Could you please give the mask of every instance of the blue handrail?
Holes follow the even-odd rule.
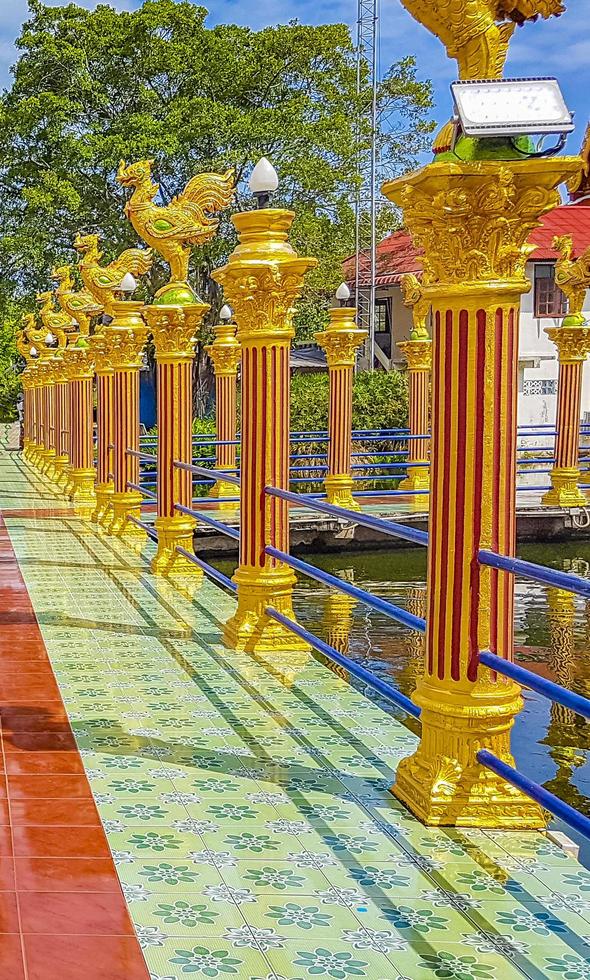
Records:
[[[424,545],[428,544],[428,533],[423,531],[404,525],[343,508],[318,500],[311,501],[307,495],[302,501],[302,496],[289,491],[267,486],[264,491],[270,495],[286,500],[292,503],[348,520],[358,524],[394,537],[398,537],[416,544]]]
[[[527,669],[515,663],[506,660],[488,651],[482,651],[479,656],[480,663],[553,701],[558,703],[590,719],[590,699],[572,692],[562,686],[542,677]]]
[[[587,838],[590,838],[590,819],[529,778],[520,773],[514,768],[501,760],[488,750],[482,749],[477,754],[477,758],[480,764],[494,772],[523,792],[523,793]]]
[[[378,597],[348,582],[277,549],[272,546],[266,546],[265,553],[279,560],[295,570],[328,586],[361,601],[377,611],[386,615],[411,629],[422,632],[426,631],[426,621],[402,608]]]
[[[219,479],[223,479],[224,481],[240,486],[240,479],[234,474],[219,470],[214,470],[192,464],[185,463],[180,461],[174,461],[174,467],[199,475],[202,475],[214,482]]]
[[[173,508],[179,512],[192,516],[204,523],[211,526],[225,535],[239,541],[240,534],[238,530],[203,513],[176,503]]]
[[[584,578],[573,573],[562,572],[520,559],[502,556],[486,549],[478,551],[478,560],[485,565],[539,582],[560,588],[564,590],[590,599],[590,580]]]
[[[351,675],[362,681],[380,693],[415,718],[419,718],[422,710],[407,697],[369,671],[342,654],[332,647],[298,624],[271,607],[266,607],[265,611],[268,616],[288,629],[326,657],[348,670]]]
[[[181,554],[194,564],[201,568],[206,574],[214,580],[234,593],[237,593],[237,586],[229,578],[209,564],[181,546],[177,546],[176,551]]]

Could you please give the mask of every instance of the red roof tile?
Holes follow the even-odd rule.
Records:
[[[577,257],[590,243],[590,202],[583,202],[560,206],[547,214],[543,219],[540,227],[534,230],[530,238],[531,243],[537,246],[531,257],[532,261],[552,260],[558,257],[552,246],[553,238],[557,235],[571,234],[574,242],[574,256]],[[377,247],[377,265],[376,286],[395,285],[405,273],[418,273],[422,270],[421,253],[415,249],[411,237],[407,231],[399,230],[386,237]],[[367,251],[361,254],[361,285],[366,286],[370,282],[369,255]],[[350,283],[354,282],[354,255],[344,261],[344,278]]]

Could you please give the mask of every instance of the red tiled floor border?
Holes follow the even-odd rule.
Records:
[[[12,980],[118,980],[150,980],[147,966],[137,941],[105,835],[36,618],[2,515],[0,517],[0,977]]]

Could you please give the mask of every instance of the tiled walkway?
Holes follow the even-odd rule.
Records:
[[[398,759],[412,750],[415,736],[311,657],[291,654],[265,660],[229,652],[220,644],[220,626],[235,601],[206,581],[190,596],[148,574],[149,545],[141,557],[107,537],[85,529],[17,459],[0,455],[0,507],[56,676],[147,963],[154,980],[234,976],[242,980],[305,980],[313,978],[388,980],[510,980],[517,977],[590,980],[590,874],[540,835],[426,831],[387,792]],[[59,770],[40,810],[62,830],[38,837],[50,868],[50,840],[84,841],[92,806],[63,808],[58,796],[84,776]],[[83,948],[80,936],[101,933],[95,918],[116,907],[104,901],[96,914],[90,890],[75,912],[55,915],[52,926],[76,950]],[[116,956],[103,968],[89,955],[84,967],[59,973],[63,980],[135,980],[135,975]],[[29,685],[30,710],[39,712],[39,674],[19,667],[19,684]],[[26,750],[77,759],[71,742],[56,740],[49,751],[29,740]],[[109,862],[101,847],[82,859],[96,881]],[[59,870],[33,890],[71,889]],[[13,656],[17,641],[0,632],[0,656]],[[46,732],[62,733],[63,718],[47,712]],[[0,958],[0,980],[20,979]],[[53,977],[41,970],[27,974],[27,980]],[[17,924],[27,946],[27,919]],[[9,886],[0,900],[10,909]],[[52,951],[48,937],[34,941]],[[9,688],[1,688],[0,699],[6,704]]]

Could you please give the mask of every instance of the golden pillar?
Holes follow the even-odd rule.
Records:
[[[356,310],[343,306],[329,310],[329,324],[325,331],[316,334],[315,339],[326,352],[329,376],[328,471],[324,484],[328,502],[352,510],[361,510],[352,495],[353,482],[351,465],[352,435],[353,370],[357,349],[367,336],[367,332],[357,328],[355,320]]]
[[[85,339],[81,336],[73,346],[67,348],[67,372],[69,380],[69,399],[70,461],[68,469],[69,494],[76,512],[85,519],[90,519],[96,503],[94,492],[95,472],[93,464],[93,388],[94,366],[92,354]]]
[[[176,550],[179,546],[192,552],[195,519],[174,509],[177,503],[190,509],[192,502],[192,473],[174,466],[175,462],[192,463],[192,375],[194,356],[195,333],[209,308],[208,304],[195,302],[183,305],[155,305],[145,308],[145,315],[152,333],[156,351],[157,369],[158,470],[157,475],[157,514],[155,525],[158,535],[157,553],[151,564],[152,572],[160,575],[179,574],[202,578],[202,571]]]
[[[97,332],[88,339],[94,354],[96,381],[96,409],[97,431],[96,452],[97,462],[95,491],[96,505],[92,515],[92,521],[102,525],[111,518],[110,508],[114,487],[113,470],[113,453],[115,426],[114,421],[114,371],[104,332]]]
[[[21,381],[23,392],[23,458],[29,462],[35,446],[34,390],[35,382],[35,360],[31,352],[32,345],[25,332],[22,328],[16,332],[16,346],[19,353],[25,362],[25,367],[21,374]]]
[[[142,315],[144,308],[141,302],[118,300],[112,304],[113,321],[103,332],[105,348],[113,367],[114,463],[113,473],[114,477],[113,492],[110,496],[110,521],[107,528],[109,533],[132,540],[143,541],[146,537],[145,532],[131,521],[127,517],[141,518],[141,505],[143,498],[141,492],[128,487],[128,483],[139,484],[140,465],[138,457],[127,451],[138,452],[140,443],[139,400],[139,373],[142,362],[142,353],[147,338],[148,330]]]
[[[290,345],[294,332],[292,321],[294,303],[301,291],[305,272],[315,264],[315,259],[299,258],[287,240],[295,214],[284,210],[264,208],[234,215],[232,219],[239,235],[239,243],[225,266],[214,274],[233,308],[238,328],[237,338],[242,348],[242,391],[240,523],[240,560],[234,579],[238,587],[238,603],[236,612],[225,625],[224,640],[232,648],[259,652],[302,649],[306,647],[286,629],[266,616],[265,609],[270,605],[288,617],[293,618],[292,592],[295,576],[283,563],[265,554],[267,542],[285,552],[289,552],[289,519],[287,502],[264,494],[265,485],[285,489],[289,487],[289,441]]]
[[[416,438],[425,435],[429,432],[429,398],[430,376],[432,365],[432,344],[426,326],[430,305],[424,298],[422,288],[416,276],[411,273],[403,277],[401,282],[404,303],[412,309],[413,323],[410,340],[397,344],[407,362],[409,378],[409,433],[411,437],[408,443],[408,470],[406,476],[399,485],[399,489],[412,490],[429,490],[428,438]],[[415,503],[427,509],[427,496],[417,496]]]
[[[62,351],[54,364],[54,374],[55,384],[54,388],[55,408],[55,445],[56,453],[54,462],[55,468],[54,480],[61,489],[66,479],[66,471],[69,463],[68,442],[69,419],[67,367]]]
[[[547,506],[570,507],[588,506],[588,498],[580,488],[579,448],[583,367],[590,350],[590,327],[584,323],[568,325],[569,315],[560,327],[545,329],[547,334],[557,347],[559,362],[557,419],[556,426],[555,461],[550,476],[552,487],[542,498],[542,503]]]
[[[213,327],[214,342],[206,348],[213,365],[215,380],[216,453],[216,469],[226,473],[237,473],[237,446],[230,443],[236,443],[237,425],[237,377],[241,356],[241,348],[236,336],[237,328],[235,324],[225,321]],[[219,477],[208,495],[215,498],[236,496],[236,486]],[[220,510],[234,510],[236,506],[234,503],[221,503]]]
[[[530,288],[523,271],[529,251],[527,241],[540,216],[559,204],[558,184],[580,172],[580,160],[563,158],[520,161],[480,160],[466,163],[442,159],[383,188],[388,197],[403,207],[406,225],[416,245],[424,249],[424,296],[433,306],[433,331],[431,488],[427,588],[428,611],[424,678],[419,680],[414,700],[422,709],[422,739],[416,752],[400,764],[393,792],[426,824],[512,828],[544,826],[542,811],[512,786],[477,763],[477,752],[484,747],[511,764],[510,729],[522,703],[519,686],[478,666],[479,650],[489,650],[510,661],[513,655],[513,577],[480,565],[477,551],[487,548],[511,557],[515,550],[515,504],[519,296]]]

